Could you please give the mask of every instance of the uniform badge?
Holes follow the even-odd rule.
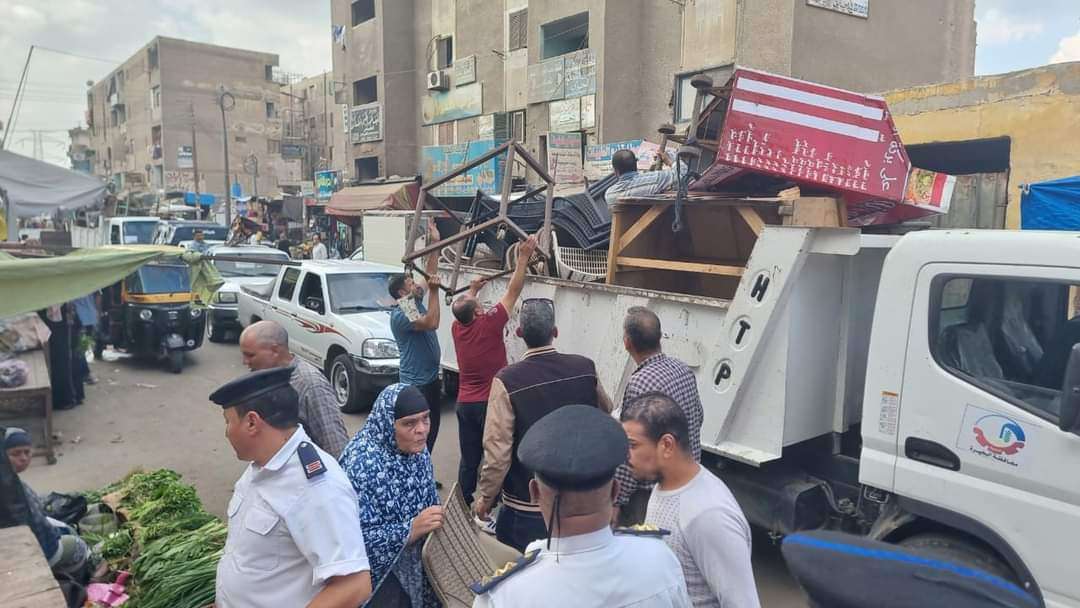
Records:
[[[297,452],[300,461],[304,469],[305,474],[308,479],[324,474],[327,470],[314,446],[307,442],[301,442],[297,448]]]
[[[661,538],[670,534],[669,530],[663,529],[656,526],[645,524],[634,525],[634,526],[615,528],[614,533],[622,535]]]
[[[502,567],[497,570],[491,575],[470,584],[469,588],[478,595],[486,593],[493,589],[499,584],[514,574],[523,570],[534,562],[540,553],[539,548],[524,555],[513,562],[508,562]]]

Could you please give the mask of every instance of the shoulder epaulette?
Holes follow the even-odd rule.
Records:
[[[311,443],[305,441],[300,443],[297,449],[298,456],[306,476],[309,480],[324,474],[327,470],[316,449]]]
[[[511,576],[523,570],[535,562],[540,552],[538,549],[525,554],[514,562],[508,562],[502,567],[498,569],[491,575],[470,584],[470,589],[477,594],[483,594],[488,592]]]
[[[670,534],[669,530],[663,529],[656,526],[645,524],[639,524],[634,526],[615,528],[614,531],[615,534],[644,537],[661,538]]]

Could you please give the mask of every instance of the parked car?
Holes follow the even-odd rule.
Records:
[[[217,246],[210,250],[210,254],[252,259],[252,261],[214,260],[213,263],[225,282],[215,294],[208,306],[207,337],[212,342],[224,342],[229,332],[239,333],[242,327],[238,319],[238,296],[242,287],[264,287],[273,282],[281,267],[279,263],[266,262],[265,260],[290,261],[289,255],[275,248],[259,245],[242,245],[233,247]]]
[[[211,245],[219,245],[225,243],[229,230],[227,226],[205,221],[172,220],[161,222],[158,226],[153,240],[154,244],[160,244],[176,246],[185,246],[194,240],[194,233],[196,229],[201,229],[204,233],[204,240]]]
[[[370,407],[379,391],[398,380],[399,352],[390,327],[390,310],[396,304],[388,291],[389,280],[401,269],[381,264],[344,260],[303,261],[300,265],[282,267],[273,283],[261,288],[242,287],[238,297],[238,311],[241,324],[245,326],[260,320],[271,319],[280,323],[288,331],[292,352],[322,369],[333,385],[339,406],[343,412],[353,412]]]

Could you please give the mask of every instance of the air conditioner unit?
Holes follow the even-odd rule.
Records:
[[[427,74],[427,90],[445,91],[449,89],[449,79],[448,74],[444,71],[432,71]]]

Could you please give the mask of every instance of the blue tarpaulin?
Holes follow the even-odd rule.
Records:
[[[1080,175],[1056,180],[1027,185],[1023,189],[1021,201],[1021,228],[1031,230],[1063,230],[1080,231]]]
[[[215,196],[212,194],[199,193],[200,206],[205,207],[211,207],[215,201]],[[187,206],[195,206],[195,193],[191,192],[186,192],[184,195],[184,201]]]

